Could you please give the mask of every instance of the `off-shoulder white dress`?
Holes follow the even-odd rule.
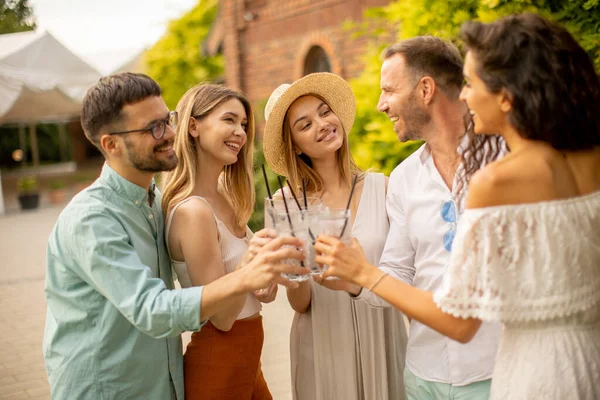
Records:
[[[458,317],[472,317],[487,321],[499,321],[505,324],[492,380],[491,399],[600,400],[600,191],[580,197],[547,202],[466,210],[461,218],[453,248],[450,265],[444,278],[444,286],[434,297],[436,303],[444,311]]]

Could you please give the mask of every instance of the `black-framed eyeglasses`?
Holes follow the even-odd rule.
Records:
[[[137,132],[150,132],[156,140],[160,140],[165,134],[167,125],[172,129],[176,128],[178,120],[178,115],[177,111],[170,111],[166,119],[157,121],[148,128],[131,130],[115,132],[111,132],[108,134],[112,135],[123,134]]]

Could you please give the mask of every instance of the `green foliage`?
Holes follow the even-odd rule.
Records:
[[[394,26],[398,32],[397,41],[416,36],[430,34],[450,40],[458,44],[458,35],[461,25],[468,20],[478,20],[484,22],[489,22],[506,15],[525,12],[535,12],[561,23],[569,30],[589,54],[596,66],[596,70],[600,72],[600,0],[449,0],[445,1],[431,0],[401,0],[390,3],[387,7],[369,9],[365,14],[365,22],[358,26],[357,31],[367,35],[366,26]],[[353,154],[360,167],[376,169],[388,173],[418,147],[420,143],[399,143],[388,118],[375,109],[380,94],[379,85],[381,61],[380,56],[383,46],[373,44],[367,50],[364,56],[365,66],[364,72],[356,79],[350,82],[357,99],[357,116],[353,131]],[[347,24],[347,28],[357,28],[355,25]]]
[[[261,165],[264,165],[267,173],[267,177],[271,194],[275,193],[279,188],[277,177],[277,175],[268,168],[262,148],[262,144],[258,140],[255,144],[254,156],[254,176],[256,200],[254,211],[248,225],[253,232],[257,231],[264,228],[264,200],[268,195],[262,172]]]
[[[218,10],[218,0],[202,0],[191,10],[181,18],[170,23],[167,32],[154,46],[145,53],[146,73],[158,82],[163,91],[163,96],[168,106],[173,110],[184,93],[190,88],[200,82],[207,81],[212,81],[221,76],[224,69],[224,61],[222,55],[211,56],[207,57],[202,52],[202,45],[207,37]]]
[[[350,138],[353,156],[358,166],[365,170],[369,169],[383,172],[388,176],[396,165],[407,157],[420,146],[421,142],[412,142],[402,143],[398,140],[392,124],[386,115],[377,111],[376,107],[379,99],[379,82],[381,62],[378,56],[384,47],[371,45],[365,57],[365,69],[359,78],[352,80],[350,84],[355,95],[357,103],[357,114]]]
[[[37,192],[38,188],[38,184],[37,180],[35,176],[27,176],[20,178],[17,182],[17,187],[20,193],[33,193]]]
[[[28,0],[0,0],[0,34],[14,33],[33,30],[36,26],[31,8],[28,3]]]

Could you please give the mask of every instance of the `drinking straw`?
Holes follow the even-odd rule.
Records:
[[[266,187],[268,196],[268,198],[272,200],[272,196],[269,185],[265,168],[264,164],[263,163],[261,166],[262,167],[262,171]]]
[[[300,204],[289,182],[286,177],[286,182],[291,193],[300,211],[302,213],[302,209]],[[316,240],[316,239],[310,228],[308,228],[308,232],[313,242],[313,245]],[[305,196],[305,204],[307,204],[306,194]],[[306,210],[308,210],[308,208],[306,205]],[[303,217],[301,213],[302,219]]]
[[[293,237],[296,237],[291,219],[291,217],[289,213],[289,209],[287,203],[285,194],[282,181],[281,176],[278,176],[278,181],[280,188],[281,191],[283,195],[283,199],[287,217],[288,221],[290,225],[291,233]],[[300,261],[302,267],[304,267],[304,265],[303,261]]]
[[[346,208],[346,210],[349,210],[354,191],[357,181],[358,176],[356,175],[355,175],[353,180],[353,184],[352,185],[351,190]],[[342,238],[345,232],[349,218],[346,218],[341,233],[339,237]]]
[[[302,186],[304,202],[305,207],[308,211],[307,197],[306,192],[306,183],[304,179],[302,179]]]
[[[286,182],[289,189],[295,202],[297,205],[300,211],[302,211],[302,209],[300,204],[296,196],[294,191],[286,177]]]

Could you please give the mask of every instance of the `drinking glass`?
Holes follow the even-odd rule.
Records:
[[[267,196],[264,200],[264,227],[274,229],[275,227],[274,221],[277,213],[281,213],[286,211],[283,197],[280,193],[276,193],[271,200]],[[322,206],[322,200],[315,197],[308,197],[307,200],[309,210],[319,211]],[[298,211],[298,206],[290,193],[286,193],[286,200],[289,211]],[[298,200],[303,210],[307,209],[304,204],[304,198],[299,198]]]
[[[309,232],[310,220],[308,210],[296,211],[272,213],[277,234],[277,236],[293,236],[305,242],[303,248],[305,258],[303,262],[293,259],[289,259],[282,261],[286,264],[298,266],[303,266],[312,270],[316,268],[314,247]],[[310,274],[303,275],[282,273],[282,276],[291,281],[296,281],[301,282],[309,279]]]
[[[349,209],[343,209],[323,207],[320,212],[318,217],[320,230],[318,234],[324,234],[332,236],[339,239],[348,246],[351,242],[352,237],[351,212]],[[326,264],[319,268],[321,274],[329,268]],[[338,278],[330,277],[326,279],[336,279]]]

